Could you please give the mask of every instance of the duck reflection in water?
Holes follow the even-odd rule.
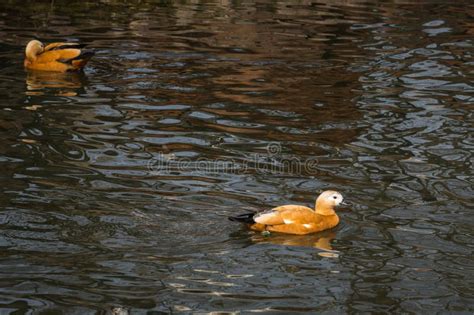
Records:
[[[63,73],[59,72],[52,72],[28,70],[26,80],[27,89],[26,94],[31,96],[36,95],[41,95],[50,94],[58,96],[75,96],[82,91],[83,86],[87,84],[87,78],[83,72],[67,72]]]
[[[259,233],[250,238],[255,243],[270,244],[288,246],[311,247],[327,251],[334,251],[331,245],[332,240],[336,237],[336,232],[331,230],[327,230],[319,233],[307,235],[288,235],[273,233],[269,236],[264,236]]]

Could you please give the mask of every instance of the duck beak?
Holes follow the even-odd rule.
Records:
[[[347,201],[343,201],[338,205],[343,206],[350,206],[350,203],[346,202]]]

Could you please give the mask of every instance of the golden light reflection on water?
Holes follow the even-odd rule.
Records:
[[[38,96],[46,94],[60,96],[75,96],[78,94],[78,90],[82,88],[86,80],[86,75],[82,72],[68,72],[64,73],[43,71],[34,71],[28,70],[26,77],[26,89],[25,94],[29,96]]]
[[[290,246],[311,247],[323,250],[324,251],[333,251],[333,246],[332,248],[331,242],[337,235],[335,231],[326,231],[318,233],[307,235],[289,235],[285,234],[273,233],[268,236],[262,236],[261,234],[257,234],[251,237],[252,241],[256,243],[265,243],[286,246]]]

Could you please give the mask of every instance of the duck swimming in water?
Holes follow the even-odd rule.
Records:
[[[85,45],[74,43],[60,42],[54,43],[44,46],[44,44],[37,40],[32,40],[27,45],[25,51],[25,57],[24,64],[25,68],[32,70],[52,71],[57,72],[77,71],[82,69],[94,54],[94,52],[81,50]]]
[[[339,222],[339,218],[335,211],[335,207],[344,204],[342,195],[336,191],[328,190],[320,194],[315,203],[315,209],[299,205],[285,205],[274,208],[268,211],[257,213],[248,213],[233,217],[228,217],[232,221],[247,223],[252,230],[259,231],[267,231],[301,235],[319,232],[325,230],[335,227]]]

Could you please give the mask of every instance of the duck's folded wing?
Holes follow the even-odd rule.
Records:
[[[257,214],[254,218],[255,222],[267,225],[293,224],[295,223],[299,224],[303,224],[307,223],[314,222],[315,213],[312,209],[304,206],[294,205],[286,205],[284,206],[277,207],[269,211]]]
[[[270,210],[268,211],[262,212],[255,215],[253,219],[257,223],[263,224],[266,225],[273,225],[284,224],[283,217],[282,217],[280,212],[278,211]]]
[[[86,46],[85,44],[74,43],[68,42],[55,42],[57,43],[52,43],[47,45],[44,49],[44,51],[60,50],[65,49],[80,49]]]
[[[46,51],[39,55],[37,61],[37,62],[41,63],[45,63],[58,62],[66,63],[77,58],[81,55],[81,50],[79,49],[63,49],[59,50],[54,50]]]
[[[285,224],[305,224],[314,223],[316,220],[316,215],[314,211],[310,208],[302,206],[294,206],[294,207],[281,211],[280,212],[282,217]]]
[[[279,206],[272,209],[274,211],[309,211],[314,212],[314,210],[308,207],[299,205],[282,205],[284,206]]]

